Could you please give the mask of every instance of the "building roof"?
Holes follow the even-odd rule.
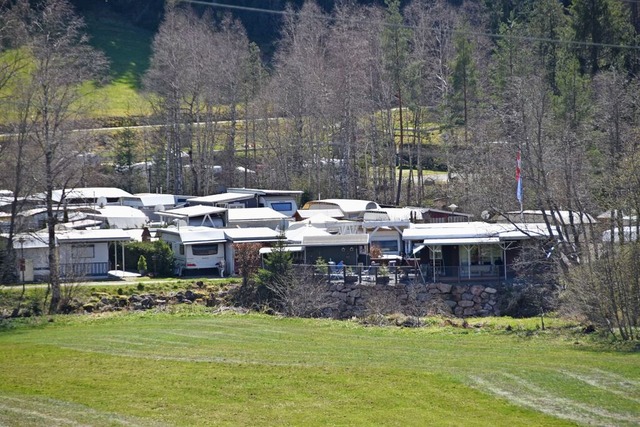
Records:
[[[452,216],[459,216],[469,218],[473,217],[473,214],[458,212],[451,210],[440,209],[434,208],[410,207],[408,208],[413,211],[418,213],[422,216],[425,214],[435,213],[440,214]]]
[[[229,222],[250,221],[273,220],[288,219],[288,216],[274,210],[274,209],[266,207],[261,207],[257,208],[249,208],[229,209],[228,214]]]
[[[198,226],[184,226],[180,227],[171,227],[158,229],[158,234],[169,234],[178,236],[183,244],[208,243],[218,243],[225,242],[226,238],[224,230],[217,228]]]
[[[148,217],[141,211],[132,207],[116,205],[107,205],[107,206],[96,208],[94,209],[95,213],[86,213],[87,217],[91,219],[101,219],[107,221],[110,227],[123,229],[140,228],[144,226],[148,221]]]
[[[77,230],[59,231],[56,233],[56,237],[60,243],[96,242],[128,241],[132,240],[131,235],[124,230],[118,229],[99,229],[95,230]]]
[[[133,240],[126,230],[114,229],[98,229],[96,230],[56,230],[56,239],[58,244],[67,243],[83,243],[100,242],[127,241]],[[21,249],[46,248],[49,241],[48,232],[43,231],[34,233],[22,233],[14,235],[14,248]],[[8,237],[5,233],[2,237]]]
[[[317,236],[319,235],[304,236],[301,243],[305,246],[329,246],[352,245],[365,245],[369,243],[369,234],[348,234],[346,235],[337,235]]]
[[[48,248],[48,234],[45,230],[45,232],[25,233],[20,233],[13,236],[13,242],[14,248],[19,249],[23,249]],[[1,237],[8,238],[8,234],[3,233]]]
[[[133,195],[119,188],[113,187],[81,187],[83,188],[64,189],[53,190],[52,197],[53,201],[60,202],[66,199],[77,199],[96,200],[101,197],[112,198],[130,197]]]
[[[155,207],[159,205],[167,206],[171,206],[175,205],[175,196],[171,194],[149,193],[135,193],[132,198],[127,197],[127,199],[139,199],[143,207]]]
[[[554,210],[553,215],[558,221],[567,225],[571,224],[571,218],[575,224],[581,224],[596,223],[597,221],[593,217],[587,213],[567,210],[562,210],[558,211]],[[544,222],[542,218],[545,214],[550,217],[552,213],[551,210],[523,210],[522,212],[518,211],[514,211],[506,212],[505,215],[514,222],[521,221],[523,217],[525,222],[529,222],[533,223],[540,222]],[[498,218],[498,220],[504,220],[504,218]]]
[[[229,188],[228,191],[238,193],[246,193],[254,195],[267,196],[280,196],[284,195],[295,196],[300,195],[304,192],[300,190],[282,190],[264,189],[242,188]]]
[[[477,244],[490,242],[486,239],[493,238],[497,238],[501,241],[521,240],[535,238],[548,238],[550,234],[545,224],[522,224],[500,223],[496,224],[480,222],[446,223],[412,224],[412,227],[404,230],[402,236],[403,240],[422,240],[427,244],[448,244],[452,245],[459,244],[473,244],[469,242],[475,241]],[[463,238],[465,243],[455,243],[463,240]]]
[[[196,197],[189,199],[189,203],[196,204],[200,203],[207,204],[228,203],[236,201],[251,199],[254,197],[252,194],[231,192],[224,193],[211,195],[199,197]]]
[[[332,209],[337,207],[346,215],[355,214],[369,210],[376,210],[381,208],[376,202],[366,200],[352,199],[321,199],[323,200],[308,201],[303,207],[303,209]]]
[[[223,213],[228,210],[225,208],[216,207],[201,205],[192,206],[162,211],[157,212],[158,215],[163,216],[182,219],[189,218],[197,217],[214,214]]]

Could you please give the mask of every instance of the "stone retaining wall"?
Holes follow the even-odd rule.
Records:
[[[327,285],[328,289],[325,295],[331,308],[327,309],[325,314],[337,318],[361,317],[371,314],[389,314],[395,312],[418,316],[441,314],[465,317],[495,316],[500,315],[498,300],[498,287],[476,284],[450,284],[442,283],[386,285],[382,284],[366,284],[334,282]]]

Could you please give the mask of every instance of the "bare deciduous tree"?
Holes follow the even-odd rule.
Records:
[[[75,159],[78,152],[70,132],[75,118],[83,110],[81,85],[96,78],[106,67],[105,57],[89,46],[87,36],[83,33],[84,23],[74,12],[70,3],[65,0],[46,0],[37,3],[24,17],[25,32],[28,38],[27,47],[32,63],[19,91],[19,115],[24,118],[24,125],[19,128],[24,134],[24,142],[37,150],[37,157],[32,161],[42,164],[42,183],[46,208],[49,252],[49,283],[52,295],[49,312],[56,313],[61,298],[55,225],[57,217],[53,193],[54,188],[67,188],[76,169],[70,166],[70,159]]]

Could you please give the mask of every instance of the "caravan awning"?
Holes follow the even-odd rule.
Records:
[[[418,246],[417,246],[413,249],[412,254],[413,255],[415,256],[416,254],[426,247],[427,246],[423,244]]]
[[[423,243],[427,246],[442,245],[444,246],[449,245],[469,245],[492,244],[497,244],[501,242],[499,237],[473,237],[471,238],[451,238],[429,239],[425,239]]]
[[[271,247],[265,247],[260,249],[259,252],[261,255],[264,254],[268,254],[273,252],[276,250],[281,250],[285,252],[302,252],[304,248],[301,246],[286,246],[279,249]]]

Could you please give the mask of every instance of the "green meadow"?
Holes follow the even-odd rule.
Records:
[[[550,318],[545,332],[536,328],[536,320],[475,319],[468,328],[445,326],[437,319],[424,328],[371,327],[352,321],[293,319],[254,314],[215,313],[199,306],[186,309],[127,314],[60,317],[3,324],[0,333],[0,425],[14,426],[67,425],[253,425],[512,426],[600,425],[630,426],[640,424],[640,354],[606,345],[572,325]]]
[[[109,62],[109,73],[107,82],[103,85],[97,86],[88,84],[86,88],[89,93],[89,100],[93,117],[111,117],[144,116],[150,114],[150,106],[141,93],[142,85],[142,78],[148,67],[151,54],[151,46],[152,34],[118,19],[111,17],[97,17],[90,15],[87,20],[87,28],[91,37],[91,44],[104,53]]]

